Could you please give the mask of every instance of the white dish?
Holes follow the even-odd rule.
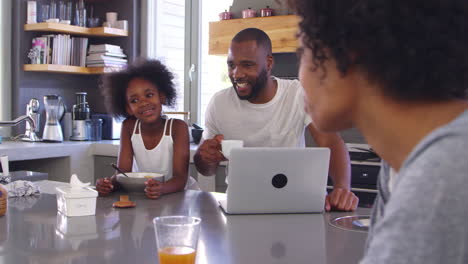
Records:
[[[120,184],[124,191],[128,192],[132,192],[143,193],[146,186],[145,187],[145,182],[149,180],[150,178],[154,179],[158,181],[164,182],[164,175],[159,173],[136,172],[126,172],[125,174],[129,176],[130,177],[125,177],[125,176],[121,174],[117,174],[116,178],[118,183]]]

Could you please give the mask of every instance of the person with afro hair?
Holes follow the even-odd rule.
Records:
[[[176,92],[173,75],[164,64],[157,60],[142,60],[128,66],[124,71],[106,74],[102,78],[101,90],[108,113],[115,117],[125,118],[122,126],[117,166],[124,172],[154,172],[163,174],[165,179],[163,183],[154,179],[148,179],[145,190],[146,196],[152,199],[156,199],[165,194],[184,190],[184,188],[196,188],[196,183],[194,179],[188,179],[189,153],[189,145],[188,126],[184,121],[176,119],[167,119],[162,113],[162,105],[173,106],[176,98]],[[115,175],[109,178],[102,178],[97,181],[96,188],[100,195],[106,195],[117,188],[118,184]]]
[[[467,100],[468,76],[468,0],[290,0],[289,2],[299,17],[300,64],[299,77],[304,90],[307,111],[314,121],[318,129],[329,132],[336,132],[356,126],[383,161],[378,184],[379,191],[373,208],[365,253],[360,264],[411,263],[446,263],[457,264],[468,263],[468,190],[468,104]]]

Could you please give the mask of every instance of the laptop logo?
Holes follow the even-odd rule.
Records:
[[[276,174],[272,179],[272,185],[276,188],[280,189],[286,186],[288,181],[286,175],[282,174]]]

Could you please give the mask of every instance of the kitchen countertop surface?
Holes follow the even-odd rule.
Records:
[[[116,140],[86,141],[65,141],[58,143],[35,142],[11,141],[5,140],[0,145],[0,154],[9,156],[9,161],[38,159],[68,156],[77,151],[87,151],[89,155],[93,155],[117,157],[119,149],[120,141]],[[347,147],[352,151],[361,151],[354,149],[357,147],[363,149],[369,149],[370,147],[366,144],[353,144],[347,143]],[[380,162],[352,161],[353,164],[358,164],[376,166],[380,166]],[[190,146],[191,158],[190,162],[193,162],[193,156],[198,148],[198,144],[191,143]]]
[[[118,140],[104,140],[100,141],[65,141],[58,143],[34,142],[35,143],[19,141],[3,141],[0,145],[0,154],[9,156],[9,161],[26,160],[48,158],[68,156],[72,153],[81,150],[87,150],[88,154],[93,155],[108,156],[117,157],[118,154],[120,141]],[[198,146],[198,145],[192,143],[190,146],[192,157]]]
[[[95,216],[73,217],[67,218],[57,212],[56,198],[53,194],[54,186],[66,184],[41,180],[39,184],[43,193],[39,196],[23,198],[10,198],[7,214],[0,218],[0,262],[20,264],[27,263],[157,263],[154,233],[152,219],[157,216],[172,215],[188,215],[201,217],[202,225],[196,263],[357,263],[362,256],[366,236],[365,232],[348,231],[329,225],[330,220],[343,215],[368,215],[370,210],[361,207],[354,213],[294,214],[270,215],[225,215],[218,206],[217,199],[224,198],[223,194],[197,191],[188,191],[166,195],[157,200],[150,200],[141,195],[131,195],[130,199],[136,202],[137,207],[130,209],[114,209],[111,204],[119,199],[117,193],[105,198],[99,197]]]

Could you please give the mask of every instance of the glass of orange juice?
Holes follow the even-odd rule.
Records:
[[[160,264],[195,264],[197,247],[200,228],[201,219],[196,217],[186,216],[164,216],[154,218],[153,221]]]

